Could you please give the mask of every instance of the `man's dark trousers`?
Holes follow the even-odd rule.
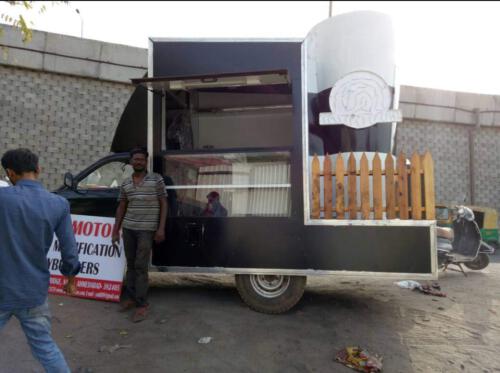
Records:
[[[126,293],[128,297],[136,302],[137,307],[147,306],[148,276],[148,271],[155,231],[134,230],[123,228],[123,236],[124,246],[127,262],[126,285]]]

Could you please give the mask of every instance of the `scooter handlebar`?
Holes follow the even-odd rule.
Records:
[[[465,206],[456,206],[457,214],[457,220],[459,220],[464,219],[468,221],[474,221],[475,219],[474,213],[473,212],[469,207]]]

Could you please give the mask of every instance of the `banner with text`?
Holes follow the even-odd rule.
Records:
[[[80,273],[76,277],[77,297],[119,302],[126,262],[122,241],[118,246],[111,243],[112,234],[114,223],[114,218],[79,215],[71,215],[81,267]],[[66,281],[58,269],[62,266],[60,244],[55,235],[54,239],[48,254],[48,264],[51,275],[50,280],[49,293],[61,295],[65,294],[63,287]]]

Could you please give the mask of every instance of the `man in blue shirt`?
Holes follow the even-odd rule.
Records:
[[[61,273],[69,279],[64,290],[69,294],[75,294],[75,276],[79,271],[80,265],[70,214],[69,203],[63,198],[48,192],[37,180],[39,174],[38,157],[28,149],[14,149],[6,152],[0,161],[13,186],[0,189],[0,330],[12,316],[17,317],[27,338],[33,354],[45,368],[46,372],[71,372],[61,352],[53,340],[51,334],[50,315],[47,300],[50,275],[46,256],[55,233],[60,243],[62,260]]]

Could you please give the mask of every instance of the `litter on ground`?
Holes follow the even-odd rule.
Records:
[[[120,349],[132,348],[132,345],[122,345],[116,344],[112,346],[101,346],[99,350],[99,352],[105,352],[112,353]]]
[[[446,297],[446,294],[440,291],[442,289],[438,283],[434,283],[431,285],[421,285],[419,282],[411,280],[406,280],[404,281],[395,282],[395,284],[401,288],[416,290],[427,295],[431,295],[441,297]]]
[[[336,356],[336,360],[341,363],[351,368],[362,372],[369,373],[374,373],[381,372],[382,368],[382,357],[370,353],[360,347],[353,346],[351,347],[347,347],[338,352]]]

